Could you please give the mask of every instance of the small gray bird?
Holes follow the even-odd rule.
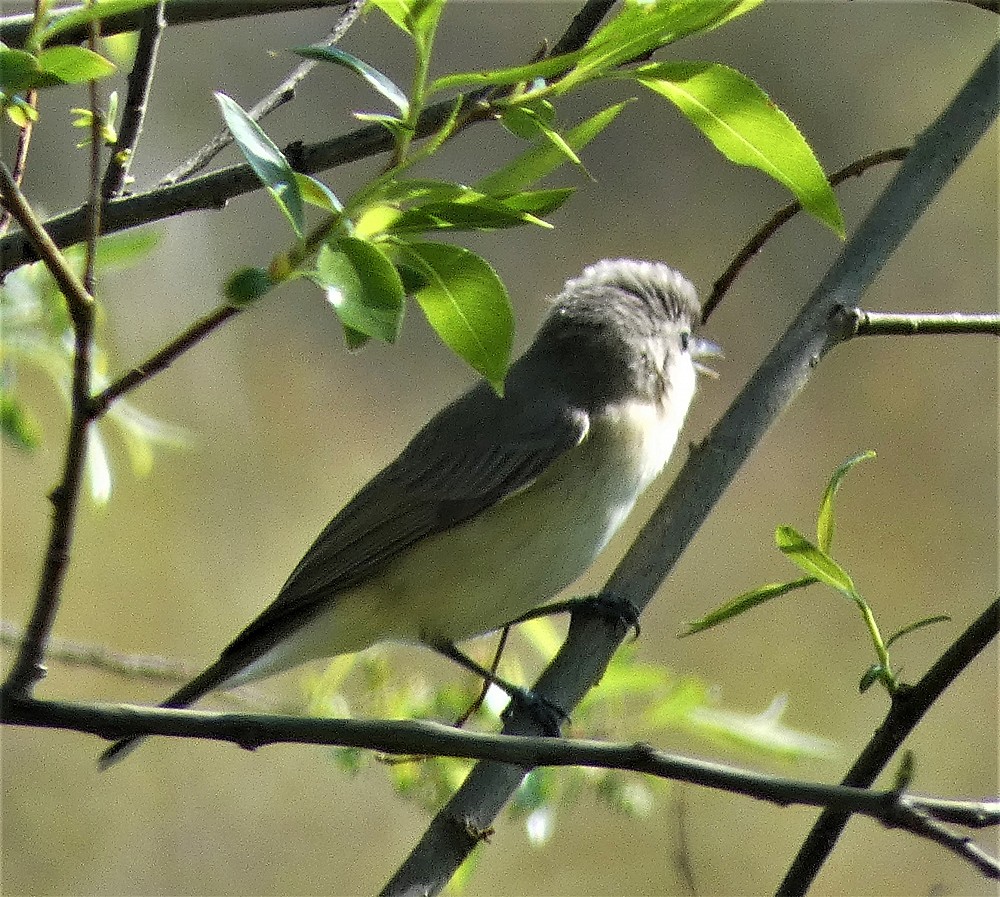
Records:
[[[380,472],[332,519],[290,575],[275,600],[224,649],[218,660],[164,702],[165,707],[184,708],[209,692],[270,676],[310,660],[358,651],[383,640],[424,644],[463,662],[454,642],[501,628],[559,592],[587,570],[669,458],[694,394],[699,356],[721,354],[715,345],[692,335],[701,310],[695,289],[685,277],[665,264],[622,259],[597,262],[566,283],[530,348],[511,366],[501,399],[482,381],[434,416],[393,462]],[[102,769],[120,759],[142,739],[132,736],[115,743],[99,758]]]

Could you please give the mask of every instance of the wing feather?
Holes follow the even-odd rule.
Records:
[[[584,411],[567,407],[566,400],[536,393],[529,402],[510,392],[502,401],[482,383],[437,414],[392,463],[382,470],[329,522],[291,574],[276,598],[223,652],[223,656],[252,655],[260,645],[267,645],[301,625],[345,591],[371,577],[419,540],[457,525],[532,483],[556,458],[585,439],[589,419]]]

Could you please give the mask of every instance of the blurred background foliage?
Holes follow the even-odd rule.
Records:
[[[772,548],[774,526],[811,527],[818,495],[833,468],[861,449],[876,449],[879,461],[854,471],[838,499],[837,553],[888,629],[945,611],[955,618],[902,640],[892,654],[903,678],[916,678],[997,589],[997,355],[995,342],[982,338],[860,339],[835,351],[749,461],[645,616],[635,659],[715,684],[726,707],[756,714],[787,693],[786,723],[839,743],[841,757],[765,767],[833,782],[885,711],[884,692],[856,693],[871,653],[853,607],[817,589],[797,593],[705,634],[677,640],[681,626],[755,584],[787,578],[790,569]],[[315,290],[293,283],[241,316],[131,397],[133,405],[187,431],[189,448],[158,453],[148,477],[131,478],[123,445],[107,443],[120,476],[110,505],[84,507],[57,633],[66,638],[204,663],[270,599],[320,527],[437,409],[471,382],[471,371],[441,346],[419,315],[409,315],[399,344],[346,354],[339,323]],[[418,804],[397,799],[385,771],[372,764],[348,777],[325,749],[275,746],[251,755],[219,744],[158,740],[105,777],[96,772],[97,741],[74,733],[3,731],[3,892],[11,894],[366,894],[378,889],[422,831],[426,817]],[[581,189],[553,218],[556,230],[500,232],[468,237],[506,282],[517,311],[517,348],[525,346],[564,280],[598,257],[660,258],[683,269],[705,294],[739,245],[787,195],[763,175],[730,166],[664,102],[644,95],[582,154],[596,184],[566,169]],[[799,125],[829,171],[875,149],[907,143],[948,101],[996,36],[993,17],[956,3],[774,3],[721,30],[674,46],[662,58],[719,60],[752,76]],[[659,793],[650,814],[615,812],[591,789],[558,818],[541,850],[507,816],[480,855],[468,894],[684,894],[677,854],[683,844],[701,893],[761,893],[773,889],[814,816],[685,786]],[[137,270],[107,272],[101,283],[109,345],[121,368],[144,357],[217,302],[224,277],[237,267],[265,263],[286,240],[286,223],[260,192],[159,226],[160,244]],[[168,30],[134,175],[143,187],[219,129],[213,89],[249,106],[297,61],[283,50],[321,37],[336,11]],[[992,133],[950,182],[865,299],[877,310],[995,310],[997,294],[997,139]],[[830,232],[801,215],[755,259],[712,320],[707,334],[728,350],[720,381],[703,383],[685,434],[697,441],[720,414],[840,248]],[[60,459],[64,409],[45,376],[27,373],[18,384],[39,414],[44,443],[34,455],[4,446],[2,459],[3,617],[23,623],[33,596]],[[996,794],[997,658],[995,650],[971,667],[913,735],[916,790],[954,797]],[[817,884],[817,894],[991,894],[969,868],[923,842],[855,820]],[[522,4],[483,1],[451,4],[441,23],[434,74],[523,60],[544,36],[554,41],[576,8],[570,3]],[[78,203],[87,164],[68,110],[85,102],[82,88],[50,91],[33,144],[25,191],[50,214]],[[372,95],[348,73],[321,67],[265,126],[277,143],[321,139],[351,128],[350,112],[372,109]],[[473,182],[523,145],[497,127],[470,128],[421,173]],[[155,701],[165,687],[53,662],[40,694],[81,699]],[[371,677],[467,685],[463,674],[420,649],[390,648],[367,662],[377,673],[347,679],[348,694],[360,695]],[[403,37],[373,14],[355,25],[341,45],[405,84],[411,59]],[[602,560],[572,591],[596,590],[671,479],[668,470]],[[319,670],[287,674],[260,687],[272,708],[306,710]],[[838,189],[849,232],[892,172],[888,166]],[[380,166],[374,160],[321,175],[344,196]],[[745,763],[748,757],[677,734],[656,745]],[[641,710],[625,703],[613,729],[586,733],[614,738],[641,737]],[[580,119],[620,98],[611,90],[567,100],[566,119]],[[644,806],[638,779],[615,783]]]

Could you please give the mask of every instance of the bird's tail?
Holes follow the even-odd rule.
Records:
[[[178,709],[187,707],[208,693],[220,687],[235,672],[232,661],[221,658],[215,663],[182,687],[158,706]],[[128,736],[115,742],[98,757],[98,768],[103,771],[122,760],[144,741],[149,736]]]

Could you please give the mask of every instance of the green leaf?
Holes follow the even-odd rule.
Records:
[[[848,574],[829,556],[791,527],[781,526],[776,529],[775,538],[778,548],[807,574],[841,592],[855,601],[857,593],[854,585]]]
[[[342,238],[333,245],[324,245],[319,251],[316,268],[309,276],[325,291],[327,299],[348,331],[347,338],[349,347],[356,348],[359,334],[394,343],[401,329],[405,307],[405,293],[401,279],[394,265],[378,246],[368,241],[354,238]]]
[[[463,201],[430,203],[405,211],[393,222],[388,230],[393,233],[416,233],[437,230],[463,230],[484,231],[522,226],[528,223],[550,228],[551,225],[531,214],[513,209],[501,201],[489,197],[482,196]]]
[[[30,53],[20,50],[4,48],[0,50],[0,88],[4,93],[9,94],[27,90],[40,85],[38,81],[43,80],[40,66],[36,57]]]
[[[949,622],[952,618],[948,615],[937,615],[913,622],[901,628],[894,633],[886,640],[885,647],[887,648],[900,638],[920,629],[932,625],[943,622]]]
[[[547,216],[560,207],[576,192],[575,188],[557,188],[553,189],[521,192],[502,197],[503,202],[507,207],[541,217]]]
[[[6,96],[0,95],[0,101],[10,121],[17,127],[22,129],[38,121],[39,117],[37,109],[19,96]]]
[[[554,93],[564,94],[586,82],[610,73],[621,65],[643,57],[655,50],[695,33],[711,30],[760,4],[764,0],[627,0],[619,14],[595,33],[583,49],[582,56],[573,69],[554,86]]]
[[[407,33],[411,33],[410,19],[411,9],[415,4],[415,0],[368,0],[366,7],[376,7],[382,10],[396,26]]]
[[[101,0],[101,2],[88,5],[63,15],[54,16],[51,20],[41,31],[39,36],[41,45],[47,43],[56,36],[65,32],[87,24],[92,21],[103,19],[141,9],[155,4],[158,0]]]
[[[315,178],[295,171],[295,179],[298,185],[300,193],[304,202],[323,209],[334,214],[339,214],[343,212],[343,207],[339,199],[328,186]]]
[[[302,198],[295,173],[285,157],[267,135],[234,100],[219,91],[215,95],[224,119],[234,139],[252,168],[290,222],[297,236],[302,237],[304,226],[304,211]]]
[[[470,191],[470,188],[458,183],[429,179],[390,179],[369,195],[368,199],[401,204],[412,203],[440,202],[453,200]]]
[[[835,496],[846,474],[855,466],[865,460],[874,459],[877,454],[873,451],[869,450],[854,456],[839,467],[832,476],[822,498],[817,521],[817,543],[822,551],[829,552],[832,544],[835,526],[833,504]]]
[[[410,104],[404,92],[387,76],[355,56],[332,46],[312,46],[295,48],[293,52],[305,58],[334,63],[354,72],[360,76],[380,94],[398,108],[404,117],[409,116]]]
[[[444,76],[433,81],[428,89],[428,95],[440,92],[450,91],[458,88],[500,86],[551,78],[570,69],[584,54],[583,49],[553,57],[548,57],[538,62],[500,69],[460,73]]]
[[[768,584],[742,594],[697,620],[686,624],[686,628],[680,633],[681,638],[706,630],[743,613],[765,602],[790,592],[817,583],[817,578],[811,576],[784,583]]]
[[[555,119],[555,108],[551,103],[545,100],[538,100],[532,103],[506,105],[501,111],[501,122],[513,135],[526,140],[532,140],[541,135],[544,129],[552,129]]]
[[[117,69],[113,63],[96,53],[86,48],[74,46],[58,46],[40,51],[38,59],[39,66],[43,74],[56,78],[60,83],[80,83],[111,76]]]
[[[673,102],[694,125],[729,159],[738,164],[756,167],[787,187],[808,212],[843,237],[844,224],[836,199],[823,170],[808,144],[791,121],[754,82],[738,71],[716,63],[684,62],[645,65],[627,75]]]
[[[0,390],[0,432],[14,445],[25,450],[35,450],[41,443],[40,428],[33,417],[16,397],[6,390]]]
[[[498,394],[502,394],[503,382],[509,366],[513,339],[513,313],[506,290],[496,273],[485,260],[463,247],[423,242],[396,243],[400,263],[414,270],[423,282],[415,292],[415,297],[431,325],[446,344],[488,380]]]
[[[532,184],[553,171],[568,160],[565,153],[547,141],[528,150],[508,165],[477,183],[475,188],[484,194],[497,195],[512,194]],[[580,150],[612,123],[629,101],[625,101],[607,108],[565,132],[562,136],[566,144],[575,151]]]

